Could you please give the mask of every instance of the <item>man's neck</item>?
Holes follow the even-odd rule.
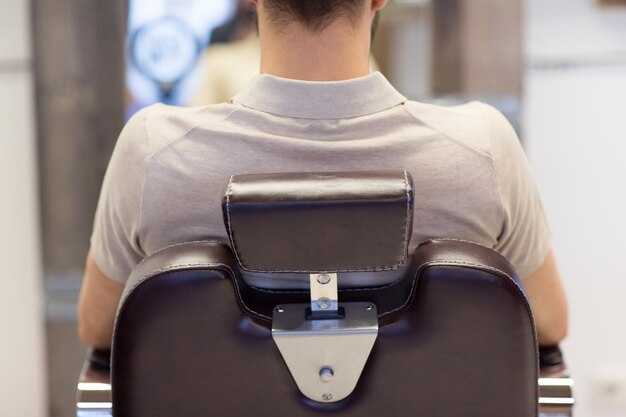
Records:
[[[351,79],[367,75],[369,71],[369,53],[370,45],[368,33],[360,33],[345,25],[333,25],[319,33],[315,33],[297,25],[293,25],[281,32],[265,31],[261,27],[261,72],[285,78],[309,81],[335,81]]]

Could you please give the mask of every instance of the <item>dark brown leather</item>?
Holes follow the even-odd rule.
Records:
[[[258,320],[263,303],[275,303],[276,294],[242,293],[231,253],[226,246],[210,242],[176,246],[165,250],[146,260],[138,270],[118,312],[113,343],[112,382],[114,415],[118,417],[285,416],[318,416],[337,411],[347,417],[402,416],[457,417],[528,417],[537,415],[537,352],[533,320],[527,301],[513,279],[514,273],[508,262],[490,249],[464,242],[450,241],[431,241],[419,246],[413,257],[414,271],[405,278],[411,285],[396,284],[396,290],[403,300],[401,314],[390,314],[381,325],[378,338],[354,394],[336,404],[320,404],[309,401],[300,394],[272,339],[270,330]],[[387,301],[374,294],[387,288],[342,293],[339,300],[355,299],[374,300],[383,305]],[[302,294],[282,293],[280,303],[300,302]],[[237,308],[245,300],[249,305]]]
[[[232,279],[238,304],[245,313],[270,329],[273,307],[288,300],[292,303],[306,303],[310,301],[309,290],[288,290],[266,289],[250,286],[242,277],[228,247],[218,242],[196,242],[183,245],[175,245],[146,258],[133,272],[125,289],[125,295],[144,280],[154,275],[172,270],[212,268],[222,270]],[[472,252],[467,252],[467,242],[448,240],[434,240],[423,243],[415,255],[404,277],[390,284],[375,286],[339,289],[339,299],[344,302],[359,301],[368,301],[376,304],[379,320],[386,322],[392,320],[410,307],[415,295],[417,280],[424,268],[435,266],[443,266],[485,269],[490,264],[494,272],[504,276],[513,283],[518,279],[512,265],[504,258],[492,250],[472,243]],[[207,264],[207,259],[213,260]]]
[[[543,370],[545,368],[548,369],[554,367],[560,367],[564,365],[564,361],[562,352],[559,345],[550,345],[546,346],[539,346],[540,362],[540,366]]]
[[[380,171],[378,172],[257,174],[234,176],[227,187],[223,202],[224,217],[231,244],[241,268],[255,272],[298,272],[381,271],[397,269],[407,262],[408,246],[412,229],[413,203],[413,183],[406,171]]]
[[[110,374],[110,359],[111,353],[110,349],[92,349],[88,357],[89,362],[88,366],[91,371],[96,372],[103,374]]]

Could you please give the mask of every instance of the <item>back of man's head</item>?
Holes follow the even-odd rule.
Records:
[[[299,23],[311,30],[317,32],[325,29],[338,19],[343,19],[355,24],[363,11],[366,0],[262,0],[268,16],[277,28],[287,25],[295,21]]]

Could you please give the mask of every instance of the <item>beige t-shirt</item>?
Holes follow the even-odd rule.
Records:
[[[130,120],[120,136],[106,174],[96,214],[91,246],[96,263],[112,279],[123,283],[135,265],[143,258],[166,246],[187,241],[214,239],[228,241],[220,206],[223,189],[231,175],[249,173],[338,171],[394,169],[410,171],[415,183],[415,209],[411,249],[428,238],[451,238],[472,241],[496,249],[512,262],[521,276],[527,276],[541,265],[550,247],[550,233],[528,162],[512,127],[497,110],[479,102],[448,108],[409,101],[396,91],[379,72],[358,79],[324,83],[289,80],[266,75],[258,75],[231,103],[191,108],[180,108],[157,105],[142,110]]]

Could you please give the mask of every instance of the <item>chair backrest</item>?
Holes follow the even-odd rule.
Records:
[[[232,242],[192,242],[168,247],[146,258],[131,275],[117,315],[112,350],[112,375],[113,414],[117,417],[256,416],[315,416],[338,411],[343,416],[436,416],[527,417],[537,415],[537,347],[532,313],[511,264],[493,250],[473,243],[451,240],[427,240],[408,256],[414,195],[411,179],[405,172],[292,174],[233,177],[224,196],[225,224]]]

